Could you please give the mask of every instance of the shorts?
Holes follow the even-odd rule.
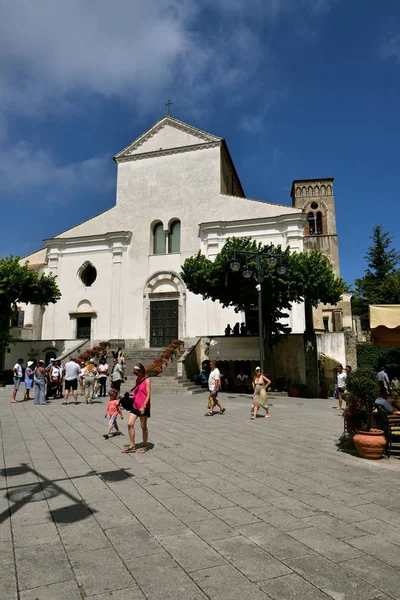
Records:
[[[116,426],[117,416],[119,415],[111,415],[109,420],[108,427],[110,429],[111,429]]]
[[[211,391],[210,389],[210,397],[214,399],[215,400],[216,400],[218,396],[218,391],[220,390],[215,390]]]
[[[65,391],[71,391],[76,391],[78,388],[78,380],[76,377],[75,379],[69,380],[65,380]]]
[[[338,387],[337,390],[339,393],[343,394],[345,390],[343,387]]]
[[[148,418],[150,418],[150,407],[147,405],[146,405],[144,414],[141,413],[140,410],[134,407],[133,406],[129,413],[136,415],[137,417],[141,417],[144,416]]]
[[[119,393],[122,382],[122,379],[115,381],[112,382],[112,388],[118,391]]]
[[[14,384],[13,386],[14,390],[18,390],[21,383],[21,377],[15,377],[14,375],[13,382],[14,380]]]

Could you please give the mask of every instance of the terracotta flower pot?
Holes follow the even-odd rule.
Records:
[[[386,440],[383,431],[378,429],[372,429],[369,431],[362,431],[358,430],[356,434],[352,437],[360,457],[364,458],[376,460],[382,457],[386,444]]]

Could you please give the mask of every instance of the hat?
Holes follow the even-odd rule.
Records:
[[[261,372],[261,367],[257,366],[255,370],[258,371],[256,370],[260,370]]]
[[[50,362],[55,361],[55,359],[53,356],[51,359],[50,357]]]
[[[92,364],[95,362],[93,358],[92,357],[89,361],[89,363],[93,363]]]
[[[17,362],[18,362],[25,360],[21,357],[20,356],[17,360]]]
[[[110,399],[117,399],[118,393],[118,391],[116,389],[112,388],[110,388],[108,394],[110,397]]]
[[[32,366],[34,363],[34,361],[30,360],[29,362],[28,360],[27,367],[28,367]]]
[[[39,364],[44,364],[44,361],[43,360],[39,360],[38,363]]]

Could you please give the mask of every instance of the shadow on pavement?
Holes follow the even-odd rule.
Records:
[[[44,491],[46,499],[52,498],[63,495],[73,502],[70,505],[50,511],[49,515],[55,522],[64,523],[73,523],[85,519],[96,511],[90,511],[82,500],[58,486],[56,482],[48,479],[25,463],[20,466],[0,470],[0,474],[4,477],[13,477],[29,473],[34,473],[40,480],[36,483],[11,487],[7,490],[6,495],[10,502],[10,506],[0,514],[0,523],[6,520],[26,505],[33,502],[42,501]]]

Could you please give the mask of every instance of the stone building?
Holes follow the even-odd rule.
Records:
[[[249,236],[265,244],[280,244],[296,252],[315,247],[325,253],[335,272],[339,274],[339,265],[332,179],[295,181],[292,188],[292,207],[247,198],[224,139],[198,129],[167,115],[114,157],[117,167],[116,204],[111,209],[45,241],[43,249],[27,257],[31,267],[43,272],[56,274],[62,295],[59,302],[44,309],[34,306],[21,307],[24,313],[24,323],[16,333],[16,339],[30,343],[41,340],[57,353],[72,347],[80,340],[114,340],[128,348],[160,348],[176,337],[188,341],[206,335],[222,335],[227,323],[244,320],[244,316],[211,301],[205,301],[187,290],[180,276],[181,264],[200,250],[211,259],[220,251],[229,236]],[[294,334],[302,334],[305,328],[304,307],[295,303],[287,321]],[[322,315],[333,313],[337,308],[322,307]],[[17,344],[11,355],[24,352]],[[6,359],[10,362],[16,357],[10,356]]]

